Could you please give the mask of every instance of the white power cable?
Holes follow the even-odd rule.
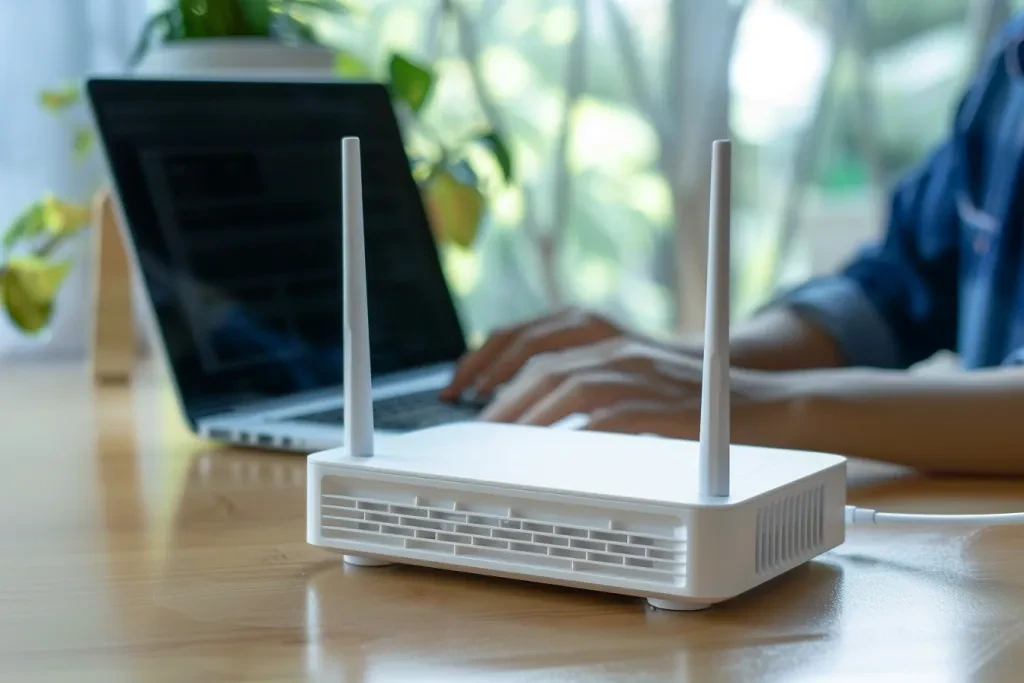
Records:
[[[880,512],[873,509],[848,505],[845,509],[845,520],[848,525],[913,524],[980,527],[989,526],[1014,525],[1024,525],[1024,513],[980,514],[921,514]]]

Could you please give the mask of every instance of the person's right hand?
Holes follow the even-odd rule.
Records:
[[[513,378],[531,358],[543,354],[592,344],[627,335],[626,331],[600,315],[575,308],[571,308],[497,331],[477,350],[469,353],[460,361],[450,384],[439,394],[443,400],[456,401],[467,389],[473,389],[478,397],[486,399],[492,395],[496,388]]]
[[[661,408],[676,411],[692,408],[700,402],[703,362],[683,352],[670,350],[659,344],[623,336],[589,345],[551,353],[531,360],[515,378],[500,388],[478,418],[484,421],[507,422],[549,426],[575,416],[586,416],[589,421],[606,421],[610,415],[637,408],[639,404],[657,403]]]

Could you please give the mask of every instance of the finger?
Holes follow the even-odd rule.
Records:
[[[689,409],[680,404],[661,401],[642,400],[627,402],[594,412],[584,429],[590,431],[599,431],[641,434],[652,434],[674,438],[696,440],[699,436],[699,410]]]
[[[656,358],[652,363],[655,370],[660,374],[680,383],[685,383],[699,389],[703,379],[703,364],[701,360],[690,358],[677,354],[673,356]]]
[[[489,365],[514,339],[518,329],[511,329],[493,334],[478,350],[467,353],[459,362],[449,384],[440,391],[439,395],[442,400],[453,401],[459,398],[475,381],[481,370]]]
[[[455,372],[448,386],[441,390],[440,399],[452,401],[457,399],[476,382],[481,373],[485,370],[521,335],[534,326],[546,323],[558,317],[562,313],[555,313],[539,319],[535,319],[505,328],[493,333],[479,349],[467,353],[459,362]]]
[[[475,385],[476,391],[482,395],[489,395],[500,385],[508,381],[522,369],[525,363],[533,357],[543,353],[589,345],[617,336],[618,332],[612,327],[590,321],[564,320],[558,319],[535,327],[521,335],[511,344],[506,347],[491,367],[481,374]]]
[[[535,405],[557,389],[571,375],[592,373],[599,368],[607,371],[624,372],[639,372],[643,363],[633,358],[621,358],[609,360],[604,344],[595,345],[558,353],[545,357],[536,356],[525,366],[523,371],[496,395],[494,401],[479,415],[482,420],[500,422],[514,422]]]
[[[680,396],[676,388],[651,376],[617,372],[603,371],[585,375],[572,376],[557,389],[524,413],[518,422],[525,424],[548,426],[571,415],[581,413],[588,414],[626,402],[645,401],[675,402]]]
[[[479,415],[479,420],[498,422],[514,422],[535,403],[557,389],[567,376],[564,371],[558,371],[530,373],[515,380],[496,394],[493,400]]]

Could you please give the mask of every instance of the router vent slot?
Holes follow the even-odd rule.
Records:
[[[650,516],[651,521],[631,522],[642,516],[625,513],[626,521],[610,518],[607,510],[604,519],[597,519],[593,511],[584,519],[569,521],[571,513],[560,507],[546,520],[535,502],[509,500],[503,514],[480,512],[481,507],[495,507],[491,498],[487,506],[469,501],[427,499],[410,490],[397,486],[367,493],[352,490],[358,482],[344,481],[344,487],[329,487],[329,476],[322,485],[321,524],[323,536],[370,550],[373,545],[411,550],[450,558],[455,555],[501,562],[511,570],[536,568],[555,569],[575,574],[613,577],[656,584],[684,585],[687,555],[686,527],[679,518]],[[516,513],[517,508],[534,514]]]
[[[783,570],[818,554],[824,542],[824,486],[817,486],[763,505],[757,512],[755,547],[755,569],[759,575]]]

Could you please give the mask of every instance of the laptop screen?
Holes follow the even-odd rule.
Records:
[[[385,86],[365,83],[94,79],[88,85],[89,97],[130,235],[184,407],[190,419],[256,401],[342,385],[342,338],[340,140],[347,135],[361,138],[368,303],[373,373],[378,375],[454,360],[464,351],[464,339]]]

